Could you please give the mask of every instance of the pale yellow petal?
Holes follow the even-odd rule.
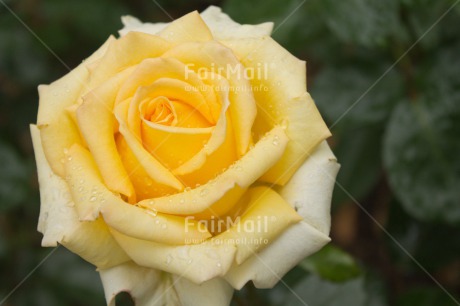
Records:
[[[268,245],[289,226],[302,220],[301,216],[277,193],[268,187],[260,186],[261,187],[250,188],[247,193],[242,199],[247,206],[247,210],[239,217],[234,222],[231,227],[224,232],[212,238],[223,243],[235,243],[237,247],[236,263],[240,264],[253,254],[261,250]]]
[[[138,64],[145,59],[158,57],[170,48],[171,44],[158,36],[137,32],[130,32],[125,36],[111,42],[104,56],[91,67],[91,76],[89,85],[89,89],[99,86],[102,83],[116,74],[134,65]]]
[[[245,154],[251,141],[251,133],[252,127],[257,111],[252,91],[250,89],[250,84],[244,73],[244,68],[231,50],[215,41],[211,41],[203,43],[195,42],[181,44],[167,51],[163,56],[175,58],[185,63],[189,63],[188,67],[193,70],[207,69],[212,72],[216,72],[221,74],[229,81],[229,97],[230,105],[229,109],[234,129],[238,152],[241,155]]]
[[[180,275],[193,282],[199,284],[214,278],[225,274],[230,267],[234,259],[236,248],[230,245],[214,244],[211,240],[207,240],[203,243],[190,245],[167,245],[134,238],[124,235],[112,229],[112,234],[120,245],[125,249],[128,254],[138,265],[156,269],[175,274]]]
[[[240,265],[234,265],[225,277],[236,289],[240,289],[246,282],[252,280],[257,288],[269,288],[273,286],[291,269],[307,256],[317,251],[330,240],[327,236],[329,232],[330,222],[330,204],[335,177],[339,168],[335,158],[326,142],[322,142],[286,185],[278,188],[281,196],[303,217],[304,221],[291,226],[263,250],[250,258]]]
[[[177,275],[172,275],[175,291],[177,294],[180,301],[180,305],[185,306],[229,306],[233,295],[233,288],[223,279],[219,277],[210,280],[199,284],[194,283]]]
[[[205,230],[200,229],[195,221],[172,215],[167,215],[151,210],[147,210],[127,203],[120,198],[116,196],[105,187],[94,165],[90,152],[78,145],[74,145],[69,151],[70,164],[69,166],[70,172],[68,173],[73,199],[78,207],[83,207],[79,211],[86,213],[82,216],[90,220],[100,212],[108,226],[132,237],[168,244],[183,244],[195,240],[203,240],[212,236]],[[187,231],[184,231],[187,223]],[[93,212],[89,213],[92,207]]]
[[[214,6],[210,6],[203,11],[200,15],[211,31],[216,40],[239,39],[253,37],[260,37],[270,35],[273,28],[273,22],[267,22],[255,25],[242,25],[232,20],[227,14],[223,13],[220,7]]]
[[[196,41],[208,41],[214,39],[209,29],[204,22],[197,11],[195,11],[181,17],[181,18],[175,20],[169,24],[162,30],[158,34],[158,35],[174,45],[180,44],[185,42]]]
[[[116,306],[115,301],[116,295],[121,292],[127,292],[131,295],[138,305],[175,305],[174,303],[166,304],[164,303],[177,301],[177,297],[175,291],[170,288],[171,283],[168,276],[162,271],[154,269],[141,267],[131,261],[108,269],[100,269],[99,271],[103,286],[106,300],[108,306]]]
[[[97,60],[103,55],[107,48],[115,38],[111,37],[98,50],[85,61],[65,76],[49,85],[40,85],[38,89],[39,91],[39,107],[38,112],[37,125],[40,131],[44,150],[51,167],[56,174],[63,176],[64,174],[63,162],[64,156],[64,150],[68,148],[75,143],[82,143],[78,129],[65,109],[76,104],[82,93],[87,90],[89,77],[89,73],[86,66]]]
[[[137,32],[141,32],[149,34],[155,35],[165,28],[169,23],[143,23],[135,17],[129,15],[121,16],[121,20],[124,26],[119,32],[120,36],[124,36],[133,31]]]
[[[271,288],[289,271],[307,256],[317,251],[330,241],[329,237],[304,222],[300,222],[292,225],[264,249],[260,252],[255,254],[240,265],[234,264],[224,278],[237,290],[241,289],[251,279],[257,288]]]
[[[290,140],[284,155],[277,165],[262,177],[263,181],[282,185],[286,183],[316,146],[326,138],[330,136],[330,132],[321,117],[312,99],[306,91],[306,81],[305,62],[299,60],[269,37],[265,37],[258,39],[227,40],[222,43],[232,49],[246,68],[251,69],[257,69],[259,63],[263,64],[261,77],[251,79],[251,83],[254,88],[260,88],[268,90],[254,90],[254,95],[257,101],[258,115],[254,124],[254,131],[258,134],[262,134],[274,125],[284,123],[287,127],[286,132]]]
[[[280,195],[303,217],[305,221],[318,230],[327,235],[329,234],[330,224],[330,208],[332,195],[336,176],[340,167],[334,155],[330,149],[326,141],[323,141],[311,154],[286,185],[278,188]]]
[[[184,193],[167,196],[155,199],[153,204],[148,200],[140,201],[139,205],[151,208],[169,214],[190,215],[202,212],[211,206],[237,185],[243,188],[248,187],[277,162],[282,155],[287,144],[288,140],[282,127],[276,127],[262,138],[250,151],[224,172],[213,180],[205,184]],[[235,203],[232,203],[229,208]]]
[[[83,97],[83,103],[77,108],[77,118],[79,127],[89,148],[104,179],[105,184],[112,190],[125,195],[132,199],[135,196],[133,187],[125,170],[118,154],[114,138],[113,127],[115,123],[113,112],[115,98],[118,90],[121,85],[132,72],[132,67],[118,74],[90,92]]]
[[[40,200],[41,204],[40,211],[38,230],[43,233],[42,246],[55,246],[59,243],[63,245],[89,262],[100,268],[107,268],[128,261],[129,259],[126,254],[118,245],[112,237],[104,221],[100,218],[92,222],[83,222],[79,220],[67,183],[52,171],[44,154],[40,138],[40,133],[35,125],[31,125],[31,132],[34,148],[37,166],[38,176],[40,187]]]

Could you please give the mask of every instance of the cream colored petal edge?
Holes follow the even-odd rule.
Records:
[[[264,63],[265,78],[252,78],[251,85],[257,88],[262,87],[268,90],[255,90],[254,95],[257,102],[258,115],[254,124],[254,131],[258,134],[270,129],[274,125],[285,122],[287,126],[287,134],[291,141],[289,143],[285,153],[279,162],[261,178],[261,181],[284,185],[300,166],[312,150],[322,141],[331,135],[327,127],[318,111],[314,102],[306,90],[306,71],[305,62],[298,59],[268,36],[255,39],[225,40],[223,44],[232,49],[247,69],[257,69],[258,63]]]
[[[218,277],[202,283],[203,284],[196,284],[178,275],[173,275],[173,281],[176,293],[182,306],[229,306],[233,295],[233,288],[223,279]]]
[[[90,152],[78,145],[74,145],[69,151],[69,159],[68,172],[69,180],[71,184],[72,194],[82,218],[89,220],[93,219],[101,213],[107,225],[127,235],[138,238],[168,244],[183,244],[190,240],[205,240],[211,236],[207,231],[199,230],[197,223],[193,220],[188,221],[181,217],[172,215],[168,215],[145,210],[141,208],[127,203],[120,198],[116,196],[105,187],[96,169]],[[183,230],[187,227],[187,231]]]
[[[42,242],[42,246],[55,246],[59,243],[65,246],[69,249],[97,267],[106,268],[128,261],[129,259],[126,254],[119,246],[111,236],[105,223],[100,218],[93,222],[85,222],[79,221],[67,184],[63,179],[53,173],[45,157],[41,144],[40,135],[39,131],[35,125],[31,125],[30,127],[35,153],[40,189],[40,198],[41,204],[38,229],[44,236]]]
[[[191,191],[164,197],[153,199],[149,199],[139,202],[138,205],[144,207],[156,210],[160,212],[171,214],[186,215],[200,213],[214,204],[236,185],[244,188],[249,186],[276,163],[282,155],[287,144],[288,140],[283,127],[277,126],[265,135],[250,151],[223,173],[210,182],[191,190]]]
[[[233,289],[226,281],[221,278],[217,278],[210,280],[198,285],[178,275],[174,275],[154,269],[147,268],[139,266],[133,262],[129,262],[109,269],[100,270],[100,275],[104,288],[105,295],[108,306],[115,306],[115,298],[118,293],[123,292],[128,292],[133,298],[137,306],[152,306],[157,305],[180,306],[229,306],[233,293]]]
[[[330,241],[329,237],[320,232],[305,222],[301,222],[293,225],[280,235],[279,237],[260,252],[256,253],[239,266],[235,264],[229,271],[224,278],[237,290],[241,289],[251,279],[257,288],[271,288],[290,270],[304,258],[309,255],[317,251]]]
[[[256,25],[242,25],[232,20],[227,14],[223,13],[220,7],[214,6],[210,6],[200,14],[206,24],[207,24],[216,40],[235,39],[268,36],[271,34],[273,27],[273,22],[267,22]]]
[[[296,209],[297,213],[303,217],[305,221],[328,236],[330,228],[330,207],[333,189],[335,185],[335,179],[340,167],[334,155],[330,149],[326,141],[323,141],[312,153],[285,186],[277,188],[280,194],[292,207]]]
[[[141,266],[157,269],[171,273],[180,275],[195,283],[199,284],[214,278],[225,274],[228,270],[234,260],[236,249],[234,246],[230,245],[215,243],[211,239],[199,244],[187,245],[167,245],[134,238],[124,235],[112,229],[111,232],[117,241],[132,259],[136,263]]]
[[[142,267],[135,264],[135,263],[131,261],[108,269],[100,269],[99,271],[103,286],[106,300],[108,306],[115,306],[115,298],[118,293],[123,292],[128,292],[132,297],[138,306],[158,305],[164,305],[164,301],[168,300],[170,294],[174,295],[174,290],[167,290],[168,281],[165,281],[164,273],[158,270]]]
[[[87,65],[96,61],[103,55],[110,44],[115,40],[114,37],[110,37],[102,46],[85,61],[62,78],[48,85],[41,85],[38,87],[39,95],[39,104],[37,121],[37,125],[41,132],[41,140],[43,144],[45,154],[53,171],[60,176],[64,175],[63,163],[61,161],[64,157],[64,150],[68,148],[74,143],[81,143],[80,135],[76,125],[68,114],[66,108],[76,104],[82,93],[87,90],[89,77]]]
[[[251,37],[260,37],[270,35],[273,28],[273,22],[268,22],[256,25],[241,25],[235,22],[217,6],[210,6],[199,14],[211,31],[214,38],[218,40],[246,38]],[[132,31],[141,32],[151,34],[156,34],[163,30],[169,23],[143,23],[136,18],[131,16],[122,16],[122,22],[124,26],[119,32],[121,36],[123,36]]]
[[[330,203],[336,175],[340,167],[327,142],[323,141],[315,150],[286,185],[277,189],[281,195],[305,220],[292,226],[260,253],[255,254],[241,265],[233,267],[225,277],[236,289],[240,289],[247,281],[253,280],[255,285],[260,288],[269,288],[275,285],[281,277],[307,256],[319,250],[330,240],[328,237],[330,225]]]
[[[236,242],[237,248],[236,263],[240,264],[257,251],[262,249],[268,245],[287,228],[291,225],[301,221],[303,219],[295,211],[279,194],[269,187],[263,186],[249,188],[246,196],[248,196],[248,207],[238,220],[240,221],[224,232],[214,237],[215,240],[219,240],[223,243]]]

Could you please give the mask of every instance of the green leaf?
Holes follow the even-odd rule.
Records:
[[[369,127],[365,129],[361,128],[351,129],[341,133],[334,135],[336,140],[333,150],[341,165],[336,181],[343,189],[338,186],[334,187],[333,202],[334,207],[346,201],[351,201],[349,195],[342,190],[344,189],[356,199],[359,200],[368,195],[370,191],[374,188],[381,174],[381,147],[382,129]]]
[[[322,3],[327,9],[323,15],[330,30],[342,41],[346,43],[355,43],[361,46],[367,47],[380,46],[387,44],[390,37],[394,35],[399,36],[406,36],[404,29],[400,24],[399,15],[399,4],[397,0],[389,0],[385,1],[377,0],[354,0],[344,1],[326,0]]]
[[[300,263],[300,267],[319,276],[324,279],[335,282],[343,282],[355,278],[361,274],[361,270],[355,261],[350,255],[338,248],[332,245],[328,245],[321,249],[320,251],[305,259]]]
[[[363,62],[357,62],[334,67],[330,66],[324,68],[314,80],[311,86],[311,93],[321,113],[325,116],[327,121],[332,125],[351,127],[378,123],[382,123],[386,120],[395,104],[400,100],[403,92],[402,86],[403,82],[402,78],[397,71],[392,70],[374,86],[373,85],[391,64],[379,64],[372,67],[373,63]]]
[[[441,51],[427,67],[422,67],[418,73],[420,92],[417,97],[398,106],[392,114],[385,137],[383,153],[385,166],[392,189],[406,210],[413,216],[421,220],[432,221],[440,221],[455,224],[460,224],[460,158],[460,143],[458,139],[460,132],[460,82],[457,77],[458,71],[455,67],[459,65],[458,53],[460,44]]]

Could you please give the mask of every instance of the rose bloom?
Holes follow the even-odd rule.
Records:
[[[234,289],[239,289],[250,280],[259,288],[269,288],[301,260],[327,243],[330,225],[330,200],[338,165],[325,140],[330,134],[306,88],[306,63],[296,58],[269,37],[273,24],[241,25],[234,22],[217,7],[210,7],[202,13],[193,12],[168,24],[144,24],[132,17],[124,17],[120,38],[110,37],[102,47],[67,75],[51,84],[38,86],[40,99],[37,123],[31,127],[40,183],[41,205],[38,229],[43,235],[43,246],[63,245],[97,267],[103,283],[108,305],[114,305],[117,292],[128,291],[138,305],[229,305]]]

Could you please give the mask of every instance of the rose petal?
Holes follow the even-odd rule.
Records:
[[[195,283],[199,284],[216,277],[224,275],[228,270],[233,262],[236,250],[234,246],[213,243],[210,239],[202,243],[189,245],[167,245],[134,238],[122,234],[112,229],[111,232],[117,241],[133,260],[139,265],[164,271],[180,275]]]
[[[275,164],[283,153],[288,140],[282,127],[276,127],[268,133],[245,155],[227,170],[213,180],[188,192],[154,199],[153,203],[149,200],[145,200],[138,203],[138,205],[151,208],[168,214],[185,215],[193,215],[204,211],[222,198],[228,192],[236,186],[245,188],[249,186],[271,167]],[[229,209],[236,203],[227,203]]]
[[[230,105],[229,109],[233,125],[238,152],[241,156],[245,154],[251,141],[251,130],[257,112],[256,106],[249,82],[243,75],[244,68],[230,49],[214,41],[204,43],[196,42],[184,43],[175,47],[164,53],[163,57],[170,57],[175,58],[185,63],[190,63],[188,67],[194,70],[207,69],[212,72],[221,72],[228,81],[230,93],[229,95]]]
[[[279,192],[282,197],[296,209],[297,213],[303,217],[305,221],[328,236],[330,227],[330,205],[336,176],[340,167],[334,155],[330,149],[326,141],[323,141],[313,152],[285,186],[279,188]]]
[[[101,173],[105,183],[110,189],[125,195],[130,198],[134,198],[135,196],[133,187],[130,181],[126,179],[128,175],[125,170],[118,154],[114,138],[113,127],[115,123],[113,113],[114,102],[118,89],[128,76],[132,73],[133,69],[129,68],[111,78],[98,87],[91,91],[83,97],[83,103],[77,108],[77,118],[79,127],[88,147],[92,154]]]
[[[132,297],[137,305],[155,305],[158,303],[163,304],[167,301],[177,301],[176,293],[172,290],[168,290],[168,282],[165,281],[164,273],[158,270],[141,267],[132,262],[127,263],[113,267],[109,269],[103,269],[99,270],[100,275],[104,289],[106,301],[108,306],[115,306],[116,295],[121,292],[128,292]]]
[[[247,209],[240,217],[238,222],[221,234],[217,235],[212,239],[221,241],[224,243],[236,243],[237,248],[236,263],[240,264],[257,251],[269,244],[281,233],[289,226],[302,220],[301,216],[297,214],[293,208],[278,194],[273,190],[267,187],[261,186],[260,187],[250,188],[243,200],[247,202]]]
[[[233,293],[233,289],[223,278],[215,278],[198,285],[180,276],[172,275],[174,287],[180,301],[180,305],[187,306],[226,306],[230,305]]]
[[[235,265],[230,269],[225,278],[235,289],[240,290],[251,279],[257,288],[271,288],[290,270],[304,258],[309,255],[317,251],[330,241],[328,237],[303,221],[291,226],[259,253],[256,253],[240,265]]]
[[[111,41],[103,57],[91,66],[90,70],[91,74],[90,82],[87,88],[91,89],[98,86],[105,81],[121,71],[134,65],[138,64],[146,58],[154,58],[160,56],[171,47],[171,44],[160,37],[143,33],[135,32],[131,32],[115,41]]]
[[[212,32],[213,37],[218,40],[231,39],[239,39],[251,37],[258,37],[270,35],[273,27],[273,22],[267,22],[256,25],[241,25],[233,21],[227,14],[223,13],[219,7],[214,6],[210,6],[200,14],[201,17]],[[151,34],[157,34],[166,27],[170,23],[143,23],[136,18],[131,16],[123,16],[122,21],[124,28],[119,31],[120,35],[123,36],[132,31],[141,32]]]
[[[193,283],[181,277],[165,273],[155,269],[145,268],[131,262],[118,266],[109,269],[99,270],[104,287],[105,294],[108,306],[115,306],[115,296],[121,292],[129,292],[137,305],[175,305],[192,306],[196,305],[203,306],[209,305],[214,306],[222,305],[223,306],[229,305],[233,292],[233,290],[225,280],[218,278],[210,280],[199,285]]]
[[[98,60],[104,53],[111,42],[116,40],[111,36],[99,49],[84,62],[65,76],[49,85],[41,85],[38,87],[40,100],[37,121],[37,125],[40,130],[42,144],[48,161],[54,172],[60,176],[64,176],[64,170],[62,160],[65,158],[64,149],[68,148],[75,143],[82,143],[79,132],[77,127],[67,113],[66,108],[75,104],[83,91],[87,90],[87,83],[89,78],[89,74],[86,65]]]
[[[273,286],[293,267],[304,258],[318,250],[329,241],[328,237],[330,222],[330,203],[332,191],[339,166],[325,141],[315,149],[315,150],[299,170],[285,186],[278,189],[280,193],[298,212],[305,220],[289,228],[258,254],[253,256],[240,265],[234,265],[226,276],[226,278],[234,288],[239,289],[249,280],[253,280],[255,285],[260,288],[269,288]]]
[[[45,157],[41,143],[40,133],[35,125],[31,125],[30,127],[34,148],[40,186],[40,197],[41,205],[38,229],[44,236],[42,242],[42,246],[57,246],[58,242],[97,267],[106,268],[128,261],[129,259],[126,254],[119,246],[112,237],[102,219],[100,218],[93,222],[83,222],[79,221],[70,192],[65,181],[54,173],[50,167]]]
[[[203,11],[200,15],[211,31],[216,40],[239,39],[253,37],[260,37],[270,35],[273,28],[273,22],[267,22],[255,25],[242,25],[233,21],[227,14],[223,13],[220,7],[214,6],[210,6]]]
[[[185,15],[180,18],[175,20],[169,24],[162,30],[156,35],[158,35],[174,45],[182,44],[183,43],[193,41],[208,41],[214,39],[209,29],[202,19],[197,11],[195,11]]]
[[[305,63],[299,60],[269,37],[265,37],[258,39],[245,39],[224,41],[223,43],[234,51],[246,68],[257,69],[259,63],[264,63],[263,69],[267,77],[253,78],[251,84],[256,88],[265,88],[269,90],[255,90],[254,95],[257,102],[258,116],[254,125],[256,133],[262,134],[274,125],[285,123],[287,127],[286,132],[290,140],[282,159],[267,173],[262,177],[262,181],[284,185],[300,166],[309,154],[321,141],[330,136],[329,131],[310,96],[306,91],[305,68]]]
[[[135,17],[129,15],[121,16],[121,21],[124,26],[119,32],[120,36],[124,36],[131,32],[135,31],[136,32],[140,32],[155,35],[165,28],[170,23],[163,23],[161,22],[153,24],[154,23],[143,23]]]
[[[204,240],[211,236],[207,231],[199,229],[196,223],[178,216],[162,214],[152,210],[147,210],[128,204],[108,190],[104,185],[97,171],[91,156],[87,150],[78,145],[74,145],[69,151],[69,157],[68,174],[72,195],[79,212],[84,213],[81,217],[91,221],[100,211],[107,225],[127,235],[141,239],[149,240],[169,244],[183,244],[190,240]],[[166,225],[168,227],[168,231],[163,230]],[[188,223],[187,231],[183,231]]]
[[[123,164],[136,191],[136,197],[137,201],[150,198],[154,198],[168,194],[172,194],[177,192],[177,189],[171,187],[154,181],[139,162],[127,144],[124,138],[121,134],[117,134],[116,141],[118,151],[122,160]]]

